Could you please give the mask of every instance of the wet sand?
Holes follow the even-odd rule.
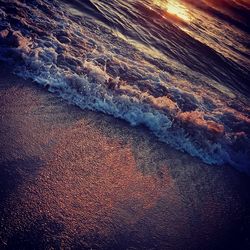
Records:
[[[11,75],[5,68],[1,66],[0,77],[0,223],[0,249],[7,249],[216,249],[250,249],[249,224],[250,226],[249,196],[250,184],[249,177],[227,166],[209,166],[186,154],[177,151],[160,142],[144,127],[132,127],[125,122],[100,113],[81,110],[32,83]]]

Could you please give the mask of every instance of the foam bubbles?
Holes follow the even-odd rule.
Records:
[[[48,3],[42,0],[36,1],[45,8],[36,9],[31,3],[27,5],[12,1],[17,10],[29,9],[29,13],[23,11],[22,27],[12,21],[11,14],[5,13],[2,17],[1,22],[8,22],[11,27],[8,31],[15,37],[17,43],[10,43],[0,44],[0,58],[12,64],[14,70],[19,76],[32,79],[39,84],[47,87],[50,91],[58,93],[61,97],[81,107],[103,112],[125,120],[134,126],[142,124],[146,126],[162,141],[178,149],[200,158],[205,162],[211,164],[220,164],[229,163],[241,170],[250,173],[250,156],[249,139],[250,131],[249,106],[245,100],[241,103],[234,99],[235,94],[230,95],[213,86],[219,85],[215,81],[168,58],[164,60],[153,58],[145,51],[139,51],[125,41],[116,37],[107,29],[87,18],[75,18],[69,13],[64,13],[60,6],[49,5],[50,10],[56,18],[52,19],[46,11]],[[2,39],[8,42],[7,35],[3,32]],[[13,60],[19,56],[19,60]]]

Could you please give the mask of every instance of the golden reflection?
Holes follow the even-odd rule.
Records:
[[[163,0],[153,0],[153,2],[156,6],[160,7],[160,8],[168,13],[177,17],[183,20],[184,21],[190,21],[190,19],[191,19],[188,11],[186,7],[177,0],[167,0],[169,1]]]

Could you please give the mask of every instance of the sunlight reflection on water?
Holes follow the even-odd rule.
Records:
[[[153,0],[153,4],[159,7],[163,10],[170,14],[171,14],[179,18],[184,21],[191,21],[191,17],[189,12],[187,8],[181,3],[177,0],[167,0],[169,1],[163,0]]]

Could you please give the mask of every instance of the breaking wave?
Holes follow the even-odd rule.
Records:
[[[163,19],[157,8],[143,3],[112,1],[107,5],[106,1],[84,1],[84,4],[79,1],[71,1],[71,4],[59,1],[36,0],[30,1],[0,1],[0,60],[10,65],[14,72],[22,77],[31,79],[43,86],[47,87],[49,91],[58,93],[61,97],[83,108],[100,111],[128,121],[133,126],[141,124],[147,126],[159,139],[176,148],[197,157],[210,164],[221,164],[228,163],[240,170],[250,174],[250,109],[248,93],[249,74],[246,47],[241,43],[246,35],[244,31],[228,26],[230,40],[215,43],[214,36],[220,34],[200,34],[199,29],[209,29],[209,27],[198,27],[197,23],[184,25],[169,16]],[[230,42],[237,33],[237,43],[241,46],[233,51]],[[219,21],[214,17],[210,17],[210,26]],[[153,19],[145,23],[148,16],[142,13],[150,13]],[[197,16],[201,10],[197,9]],[[129,18],[125,16],[129,12]]]

